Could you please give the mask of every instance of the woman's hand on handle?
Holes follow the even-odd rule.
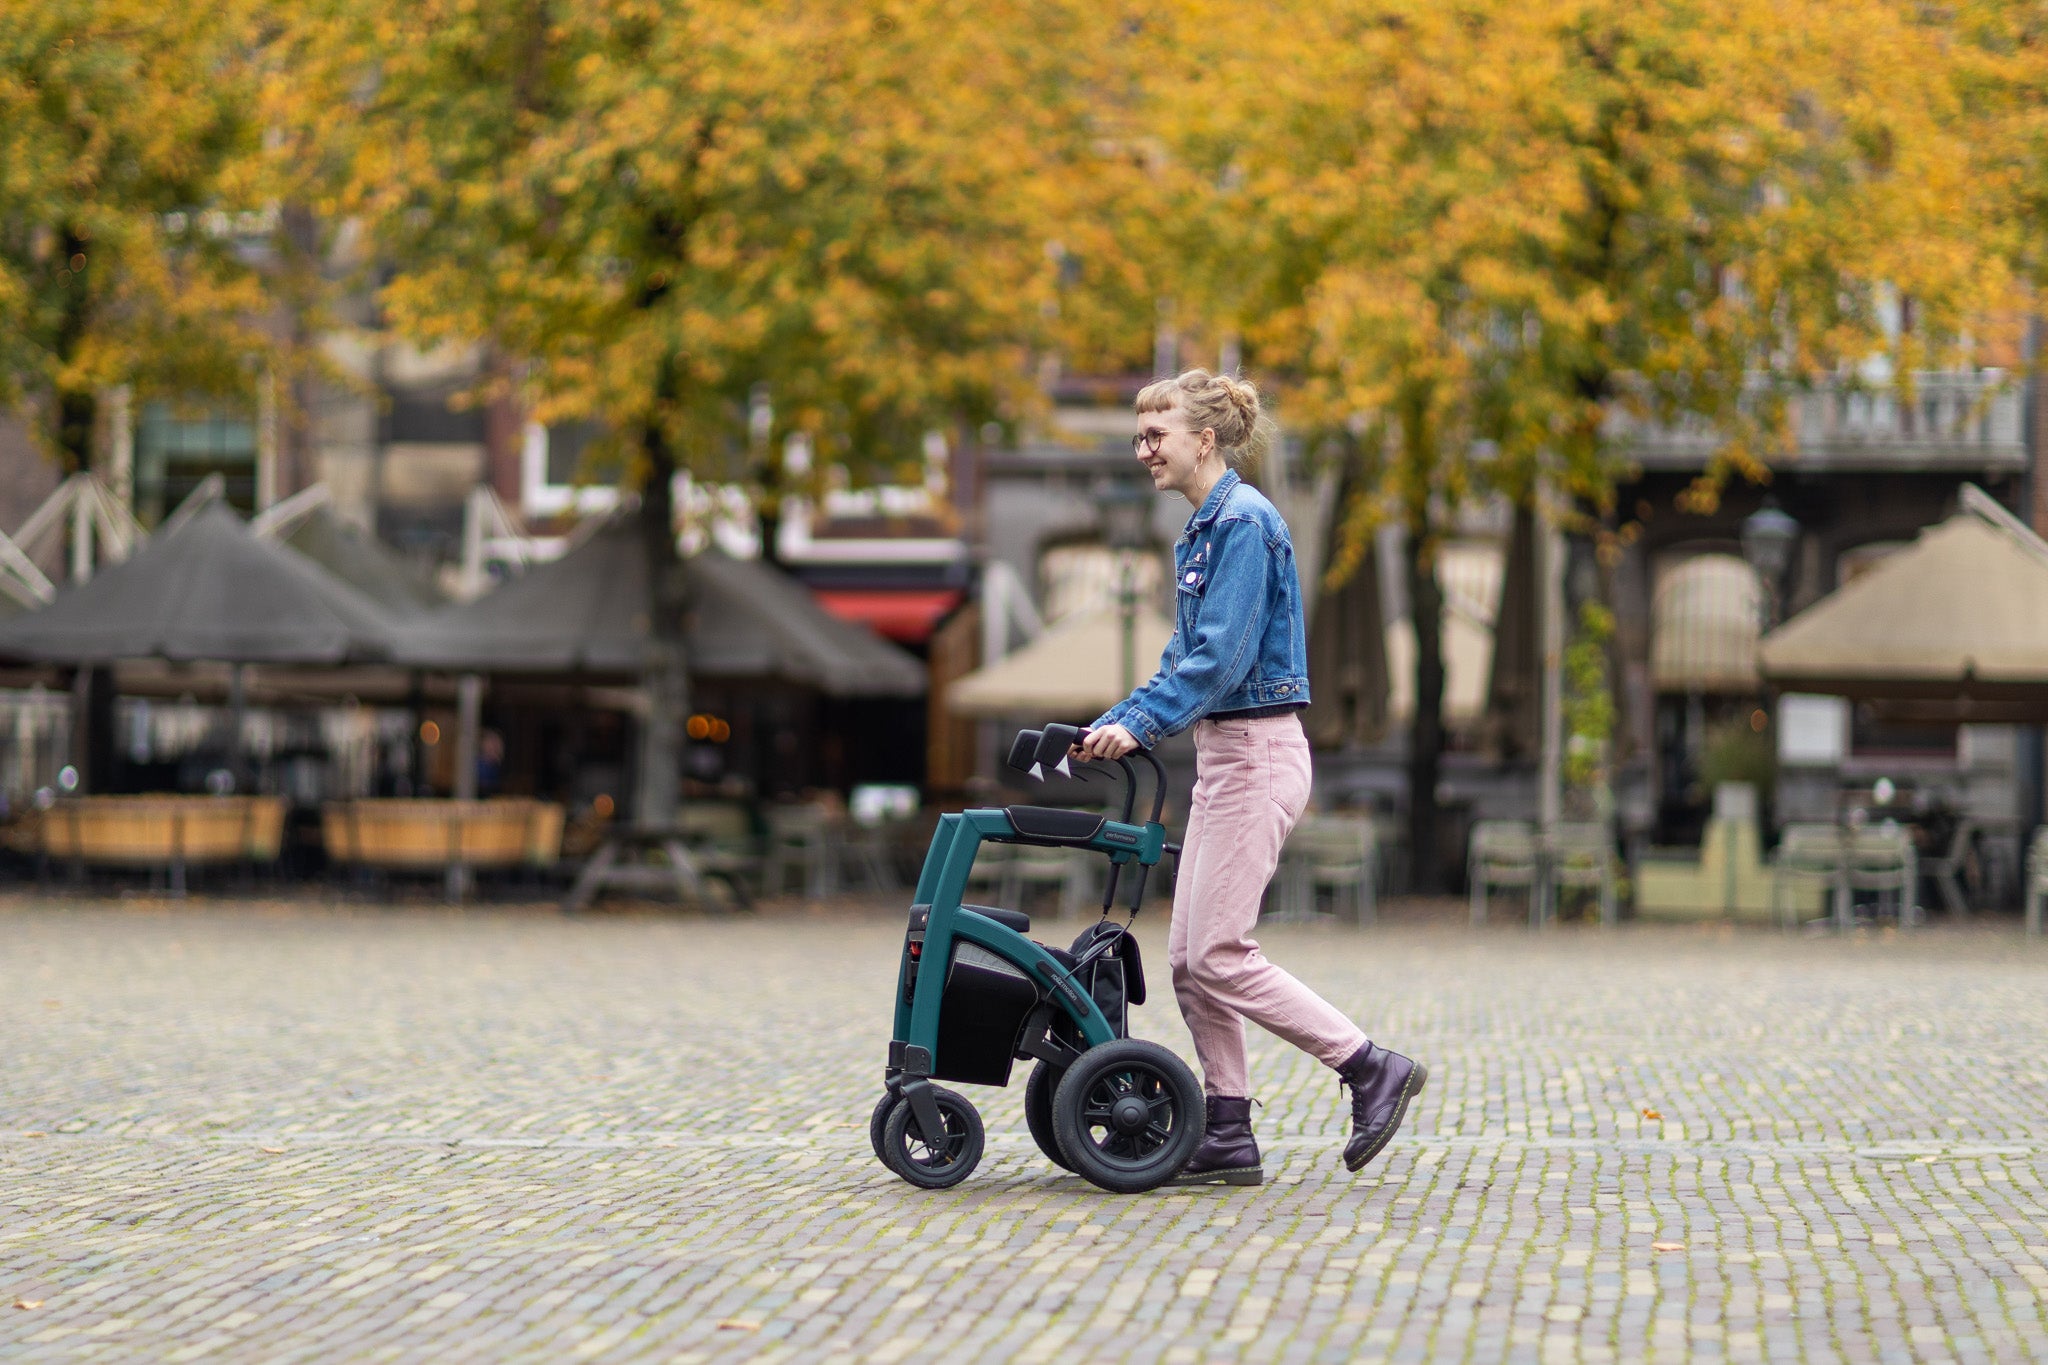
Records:
[[[1074,754],[1084,760],[1115,760],[1136,751],[1140,746],[1130,732],[1120,724],[1112,724],[1088,732],[1074,748]]]

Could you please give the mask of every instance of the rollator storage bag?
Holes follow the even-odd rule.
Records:
[[[1066,953],[1050,950],[1070,968],[1106,940],[1115,941],[1077,971],[1075,979],[1092,997],[1118,1038],[1128,1037],[1128,1005],[1145,1003],[1146,989],[1137,940],[1121,925],[1105,918],[1083,930]],[[1063,1040],[1078,1048],[1085,1046],[1077,1029],[1061,1015],[1054,1026]]]
[[[1041,998],[1037,987],[1023,972],[981,946],[958,939],[948,971],[941,1001],[934,1078],[958,1083],[1006,1086],[1026,1018]]]

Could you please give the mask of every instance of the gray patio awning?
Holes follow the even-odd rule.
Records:
[[[396,658],[407,665],[448,671],[488,673],[638,675],[646,655],[651,604],[646,558],[631,516],[613,518],[556,561],[537,566],[471,603],[449,606],[406,622],[396,630]],[[699,553],[686,562],[691,604],[685,659],[692,675],[707,678],[775,678],[810,686],[832,695],[920,695],[926,687],[924,666],[914,657],[862,627],[828,615],[804,586],[769,565],[735,559],[715,549]]]
[[[145,659],[238,663],[329,664],[382,659],[388,651],[390,619],[378,606],[303,556],[252,534],[229,506],[215,502],[175,528],[156,534],[125,562],[101,569],[90,581],[64,590],[48,607],[0,624],[0,659],[74,665]]]
[[[305,514],[281,541],[388,611],[402,614],[445,606],[448,597],[429,580],[374,537],[344,521],[325,505]]]
[[[1122,679],[1122,616],[1115,606],[1072,614],[1046,630],[1029,644],[956,680],[947,691],[946,705],[955,715],[1089,721],[1128,695]],[[1173,632],[1174,625],[1149,606],[1137,607],[1133,622],[1134,659],[1138,684],[1150,678]]]
[[[2048,719],[2048,545],[1981,490],[1965,485],[1962,511],[1919,535],[1919,539],[1767,634],[1758,650],[1763,675],[1782,689],[1898,701],[1974,702],[1987,707],[1975,719]]]

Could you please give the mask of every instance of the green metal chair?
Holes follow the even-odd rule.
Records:
[[[1535,925],[1555,917],[1561,892],[1566,886],[1597,891],[1601,924],[1610,926],[1618,922],[1616,856],[1609,830],[1604,821],[1560,822],[1541,838],[1541,886]]]
[[[1326,887],[1331,893],[1333,911],[1341,911],[1347,904],[1354,922],[1361,928],[1376,922],[1376,845],[1374,824],[1368,815],[1328,815],[1304,818],[1295,826],[1283,851],[1280,900],[1283,916],[1307,918],[1317,914],[1320,894]]]
[[[1528,821],[1484,820],[1473,823],[1468,840],[1468,882],[1470,890],[1471,922],[1474,926],[1485,924],[1488,911],[1488,892],[1495,888],[1522,888],[1528,897],[1531,925],[1539,922],[1541,861],[1536,831]]]
[[[1917,856],[1907,831],[1890,822],[1853,830],[1848,841],[1848,882],[1851,895],[1859,891],[1876,893],[1880,912],[1889,898],[1900,927],[1909,927],[1922,921],[1917,899]]]

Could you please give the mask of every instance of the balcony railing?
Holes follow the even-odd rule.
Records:
[[[2024,392],[2016,377],[2002,370],[1921,372],[1915,375],[1910,399],[1896,390],[1831,384],[1789,396],[1788,413],[1797,448],[1779,461],[1788,469],[1848,471],[1983,471],[2024,469],[2027,458],[2023,424]],[[1609,432],[1644,469],[1683,470],[1702,468],[1722,441],[1704,422],[1660,427],[1621,418]],[[1752,388],[1762,393],[1761,379]]]

